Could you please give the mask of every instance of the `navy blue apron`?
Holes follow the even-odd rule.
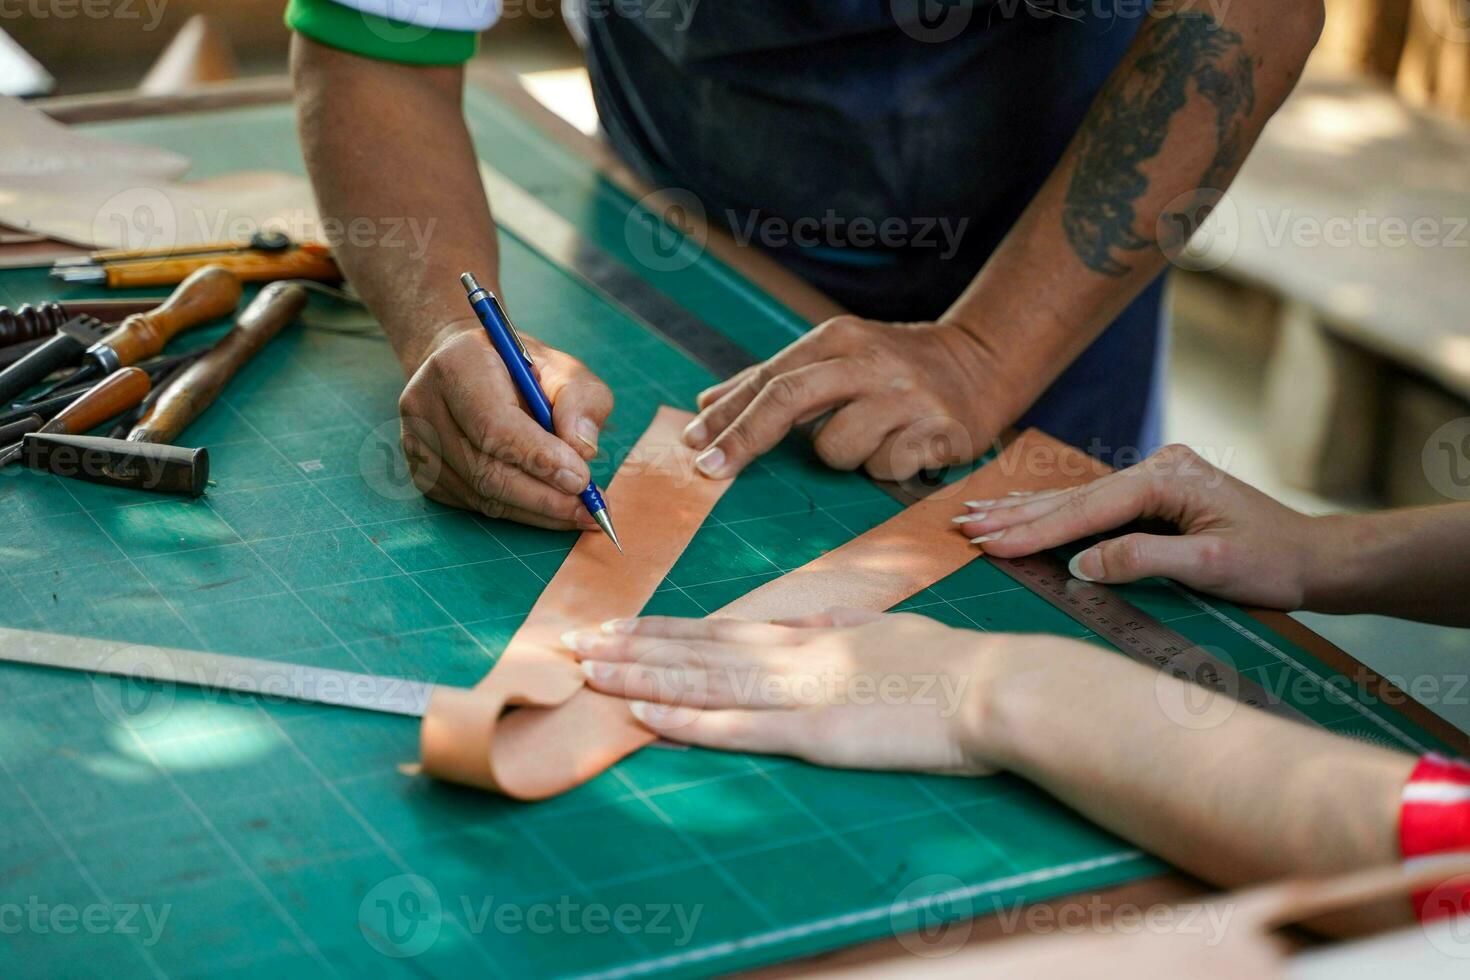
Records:
[[[1108,73],[1117,64],[1143,18],[1127,3],[1131,16],[1070,13],[1104,5],[1065,3],[1069,18],[1048,12],[1048,0],[590,0],[581,21],[590,73],[602,124],[620,156],[652,183],[694,192],[715,224],[729,220],[736,237],[763,245],[783,264],[861,317],[900,321],[935,320],[965,288],[1051,171]],[[1109,461],[1153,448],[1158,440],[1158,361],[1161,355],[1161,283],[1155,282],[1070,367],[1022,419]],[[876,241],[866,232],[888,220],[893,234]],[[774,237],[768,229],[794,231],[805,217],[807,235]]]

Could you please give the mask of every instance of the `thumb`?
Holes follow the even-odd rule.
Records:
[[[1169,578],[1193,587],[1205,587],[1208,573],[1218,560],[1219,539],[1198,535],[1157,535],[1132,533],[1102,542],[1077,554],[1069,563],[1069,569],[1074,576],[1084,581],[1104,583],[1127,583],[1154,576]]]
[[[542,365],[541,377],[544,388],[553,405],[553,422],[557,436],[569,444],[585,459],[596,457],[600,431],[613,407],[613,396],[608,387],[579,361],[559,351],[548,352]]]

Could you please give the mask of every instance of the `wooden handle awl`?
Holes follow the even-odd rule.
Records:
[[[38,430],[47,433],[82,434],[137,406],[148,394],[151,384],[148,374],[139,367],[126,367],[114,372],[81,395]]]
[[[126,366],[159,353],[171,338],[183,331],[231,313],[240,301],[242,289],[239,277],[217,265],[210,265],[196,271],[183,280],[166,301],[154,310],[129,316],[100,342],[114,351],[120,365]]]
[[[343,277],[326,246],[308,243],[285,252],[274,253],[252,252],[230,253],[207,257],[208,262],[226,269],[245,282],[299,279],[338,281]],[[176,258],[153,261],[124,262],[106,267],[108,287],[114,288],[164,285],[178,281],[202,260],[198,258]]]
[[[281,330],[299,315],[309,298],[306,289],[294,283],[276,282],[266,286],[241,314],[234,328],[207,353],[187,368],[162,391],[148,411],[128,435],[130,442],[170,443],[213,402],[230,379]]]

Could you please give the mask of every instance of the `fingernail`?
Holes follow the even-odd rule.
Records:
[[[1005,529],[978,536],[970,539],[970,543],[975,544],[981,544],[999,539],[1005,534]]]
[[[705,445],[708,439],[707,429],[705,424],[700,419],[695,419],[683,430],[682,439],[685,444],[693,448],[699,448]]]
[[[1068,569],[1072,576],[1082,581],[1089,582],[1095,582],[1102,573],[1100,554],[1097,548],[1091,548],[1077,554],[1068,562]],[[1083,570],[1084,559],[1086,559],[1089,570]]]
[[[984,519],[988,514],[984,511],[970,513],[953,518],[952,522],[958,524],[979,522]]]
[[[560,639],[562,644],[569,650],[576,652],[581,652],[582,646],[581,631],[573,630],[562,633]]]
[[[595,453],[597,449],[597,442],[599,433],[597,425],[590,419],[584,417],[578,419],[574,427],[574,436]]]
[[[625,634],[633,632],[636,626],[637,620],[634,618],[623,618],[619,619],[614,619],[603,622],[600,627],[603,632],[610,633],[621,633]]]
[[[696,466],[706,477],[715,477],[719,476],[725,462],[725,453],[719,447],[712,447],[697,455],[695,462]]]
[[[577,474],[568,469],[560,469],[554,474],[553,481],[556,486],[565,492],[573,494],[580,494],[585,488],[586,484]]]
[[[1034,491],[1017,490],[1015,491],[1009,491],[1007,496],[1012,497],[1025,497],[1034,495]]]
[[[993,500],[973,500],[965,502],[965,506],[977,509],[987,509],[993,507],[997,501]]]
[[[593,681],[604,682],[611,680],[614,673],[614,665],[604,662],[584,660],[580,665],[584,676]]]

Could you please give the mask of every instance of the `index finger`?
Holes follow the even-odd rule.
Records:
[[[1145,516],[1159,516],[1161,490],[1156,480],[1142,471],[1126,470],[1083,487],[1071,493],[996,512],[977,525],[983,532],[985,552],[1001,557],[1017,557],[1115,529]],[[966,523],[967,529],[977,526]]]

